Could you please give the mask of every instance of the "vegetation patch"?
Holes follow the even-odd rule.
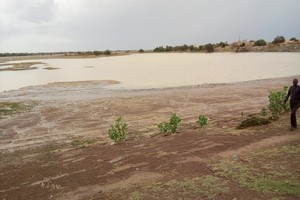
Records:
[[[197,122],[201,128],[202,128],[207,125],[208,118],[203,115],[200,115]]]
[[[163,122],[159,124],[158,125],[159,130],[160,128],[160,132],[164,134],[165,135],[167,135],[171,133],[175,133],[181,121],[181,118],[177,116],[177,115],[173,113],[170,118],[170,122]]]
[[[152,199],[194,199],[208,199],[206,198],[213,199],[217,195],[223,193],[227,193],[229,190],[227,186],[225,181],[219,178],[214,176],[208,175],[208,176],[192,178],[187,178],[183,180],[172,180],[168,182],[164,183],[159,182],[151,184],[150,186],[141,187],[141,189],[130,194],[129,199],[142,199],[143,196],[147,197],[151,196]]]
[[[269,105],[268,107],[272,114],[272,118],[278,118],[278,115],[283,112],[288,110],[289,105],[284,103],[284,100],[288,92],[288,87],[286,86],[284,86],[282,90],[276,91],[271,91],[268,97],[269,97]]]
[[[127,124],[122,122],[122,118],[120,116],[115,122],[115,124],[113,125],[111,125],[111,127],[108,131],[109,138],[115,141],[116,142],[121,142],[125,141],[125,133],[128,128],[128,126]]]
[[[19,102],[0,102],[0,117],[14,114],[19,112],[27,108],[26,107],[25,105],[24,105]]]
[[[8,63],[10,64],[9,65],[13,65],[13,67],[1,68],[0,67],[0,71],[14,71],[27,70],[31,70],[36,69],[38,68],[33,66],[33,65],[42,64],[44,63],[38,62],[24,62],[22,63]],[[4,66],[8,65],[9,64],[0,64],[0,66]]]
[[[279,114],[285,112],[289,110],[289,104],[285,104],[285,102],[284,101],[288,91],[288,87],[284,86],[282,90],[276,91],[270,91],[270,93],[268,97],[269,101],[269,103],[268,108],[269,112],[267,111],[266,107],[262,107],[261,111],[259,113],[260,116],[253,116],[245,120],[243,120],[237,128],[238,129],[243,129],[248,127],[255,126],[263,125],[271,123],[270,119],[274,120],[279,118]],[[272,115],[268,117],[268,113],[272,113],[270,114]],[[243,117],[243,112],[242,115]]]
[[[270,119],[254,116],[252,116],[252,117],[242,121],[237,128],[238,129],[244,129],[249,127],[263,125],[271,123]]]
[[[161,157],[172,155],[176,155],[178,153],[174,151],[172,152],[159,151],[158,150],[157,155],[156,157],[160,158]]]
[[[261,193],[269,198],[283,196],[287,195],[294,198],[300,198],[300,175],[298,169],[300,162],[299,154],[300,152],[300,145],[290,145],[288,146],[274,147],[270,149],[241,156],[240,159],[223,159],[211,165],[212,169],[217,175],[228,178],[232,181],[239,183],[241,187],[244,187]]]
[[[142,197],[141,193],[140,193],[136,191],[134,192],[132,192],[127,199],[130,200],[141,200],[142,198]]]
[[[96,142],[96,140],[94,139],[86,139],[82,140],[76,139],[77,140],[73,140],[71,143],[72,146],[75,147],[85,147]]]

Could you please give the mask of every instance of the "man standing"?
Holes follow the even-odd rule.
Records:
[[[297,110],[300,106],[300,86],[298,86],[298,81],[299,80],[295,79],[293,81],[293,86],[290,87],[288,91],[288,93],[284,101],[285,104],[290,97],[290,102],[291,114],[290,119],[291,117],[291,129],[289,130],[295,130],[297,128],[297,124],[296,113]]]

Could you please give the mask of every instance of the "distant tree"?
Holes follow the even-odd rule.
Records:
[[[94,51],[93,54],[97,56],[102,55],[104,53],[101,51]]]
[[[255,40],[254,46],[266,46],[266,44],[265,40],[261,39],[256,41]]]
[[[201,44],[198,48],[199,51],[203,51],[204,50],[204,46],[202,45]]]
[[[200,49],[196,46],[194,46],[193,50],[194,52],[198,52],[199,50]]]
[[[109,50],[105,50],[104,53],[106,55],[111,55],[111,51]]]
[[[171,46],[166,46],[165,51],[168,52],[173,51],[174,48]]]
[[[139,53],[144,53],[144,50],[143,49],[139,49]]]
[[[214,52],[214,48],[212,44],[210,43],[209,43],[205,45],[204,48],[207,52]]]
[[[221,43],[217,44],[217,46],[224,48],[229,45],[223,42],[219,42]]]
[[[275,44],[284,43],[285,41],[285,40],[284,36],[278,36],[275,38],[274,39],[272,43]]]
[[[294,37],[293,36],[290,40],[290,41],[294,41],[295,42],[300,41]]]
[[[157,47],[152,51],[157,52],[164,52],[165,50],[163,46],[159,46],[161,47]]]
[[[181,47],[181,51],[187,51],[189,48],[189,46],[185,44]]]
[[[244,42],[240,44],[240,47],[245,47],[246,43],[245,45],[245,42]]]
[[[190,51],[195,51],[195,49],[194,45],[190,45],[189,48]]]

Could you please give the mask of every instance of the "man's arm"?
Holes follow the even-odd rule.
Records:
[[[291,88],[293,87],[290,87],[288,91],[288,93],[284,100],[285,105],[286,103],[289,98],[291,94]]]

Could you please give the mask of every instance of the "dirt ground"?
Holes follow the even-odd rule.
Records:
[[[250,153],[276,147],[299,148],[300,142],[300,130],[289,132],[289,113],[282,114],[279,119],[267,125],[240,130],[235,128],[242,120],[253,114],[259,113],[262,107],[268,105],[268,95],[270,90],[278,90],[291,83],[292,77],[285,78],[262,80],[237,83],[148,90],[110,90],[105,87],[118,82],[110,81],[103,81],[68,84],[53,84],[23,88],[24,89],[0,93],[1,102],[20,102],[26,109],[11,115],[3,116],[0,120],[0,199],[199,199],[299,199],[300,195],[297,190],[291,192],[290,188],[281,193],[275,190],[261,190],[246,184],[237,177],[215,171],[213,165],[226,159],[245,162],[242,158]],[[119,115],[129,126],[126,142],[113,145],[106,134],[110,126]],[[165,137],[159,134],[158,123],[168,120],[172,112],[181,117],[182,121],[176,133]],[[294,162],[286,166],[293,175],[292,186],[300,186],[299,155],[298,150],[287,153]],[[207,127],[200,129],[196,122],[199,115],[204,115],[209,118]],[[286,158],[286,154],[275,158],[268,154],[266,162],[273,163]],[[195,184],[202,187],[202,191],[194,189]],[[256,161],[256,156],[247,166]],[[262,166],[260,173],[265,174]]]

